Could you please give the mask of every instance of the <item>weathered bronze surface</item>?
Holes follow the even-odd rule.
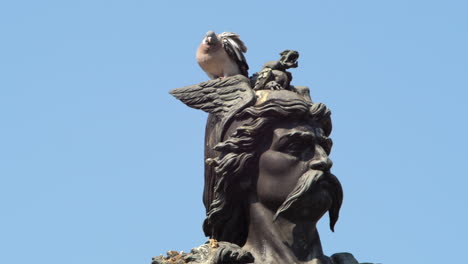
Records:
[[[324,255],[316,225],[322,216],[328,212],[332,231],[338,219],[343,197],[343,192],[340,182],[330,171],[333,163],[328,156],[332,148],[332,141],[329,137],[332,129],[331,112],[324,104],[311,102],[308,87],[296,87],[291,85],[292,75],[287,69],[297,67],[298,51],[285,50],[280,60],[266,63],[261,71],[250,78],[240,75],[217,79],[194,85],[172,90],[171,94],[188,106],[209,113],[206,127],[205,144],[205,183],[203,199],[207,214],[202,228],[211,241],[187,253],[169,252],[167,257],[155,257],[152,263],[276,263],[281,264],[300,263],[345,264],[358,263],[350,253],[340,253],[329,257]]]

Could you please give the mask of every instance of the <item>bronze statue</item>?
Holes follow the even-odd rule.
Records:
[[[298,64],[297,60],[299,56],[299,52],[290,50],[286,50],[280,53],[281,57],[279,61],[272,61],[265,63],[262,70],[258,73],[253,75],[253,79],[255,82],[252,89],[257,90],[267,89],[271,90],[290,89],[290,84],[292,80],[292,74],[286,70],[290,68],[296,68]]]
[[[332,148],[330,111],[324,104],[312,102],[307,87],[295,87],[290,84],[292,77],[286,69],[297,66],[298,52],[288,50],[281,53],[282,57],[279,61],[266,64],[261,72],[250,79],[240,75],[211,80],[200,84],[172,90],[171,94],[189,106],[209,113],[206,130],[205,145],[205,186],[203,198],[206,210],[206,218],[202,228],[211,241],[189,253],[172,253],[165,257],[154,258],[152,263],[260,263],[283,264],[298,263],[345,264],[358,263],[350,253],[335,254],[331,258],[324,255],[316,225],[320,218],[328,212],[332,232],[338,217],[344,194],[339,181],[330,171],[333,163],[328,156]]]

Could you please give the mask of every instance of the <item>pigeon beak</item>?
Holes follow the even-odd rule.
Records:
[[[212,37],[207,37],[207,43],[210,44],[212,43]]]

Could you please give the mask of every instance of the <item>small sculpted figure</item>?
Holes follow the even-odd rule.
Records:
[[[296,68],[298,64],[297,60],[300,54],[296,51],[290,50],[286,50],[280,53],[281,57],[279,61],[270,61],[265,63],[261,71],[253,76],[253,82],[254,80],[253,89],[256,90],[278,90],[282,89],[291,90],[290,84],[292,80],[292,74],[286,69],[292,68]]]
[[[217,35],[212,31],[208,31],[202,41],[196,53],[196,60],[200,66],[211,79],[221,78],[231,76],[238,74],[241,74],[248,77],[248,71],[249,67],[243,54],[247,51],[247,48],[243,42],[237,34],[229,32],[224,32],[218,35]]]

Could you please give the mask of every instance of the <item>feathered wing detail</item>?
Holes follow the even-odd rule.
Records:
[[[247,48],[243,41],[241,40],[239,35],[235,33],[231,32],[224,32],[220,34],[219,33],[218,38],[228,38],[234,41],[238,46],[240,50],[241,51],[245,53],[246,51],[247,53]]]
[[[220,128],[224,130],[225,124],[230,121],[235,114],[241,111],[245,108],[253,104],[255,100],[255,95],[250,86],[250,82],[248,78],[241,75],[236,75],[234,76],[212,80],[195,85],[188,86],[171,90],[170,93],[189,107],[202,110],[208,113],[213,114],[219,117],[221,121]],[[224,133],[220,133],[221,138]]]
[[[230,32],[224,32],[220,34],[219,33],[218,38],[222,41],[223,47],[231,58],[235,61],[239,68],[241,72],[244,76],[248,77],[248,71],[249,67],[245,58],[243,54],[248,50],[244,43],[240,38],[240,36],[234,33]]]

